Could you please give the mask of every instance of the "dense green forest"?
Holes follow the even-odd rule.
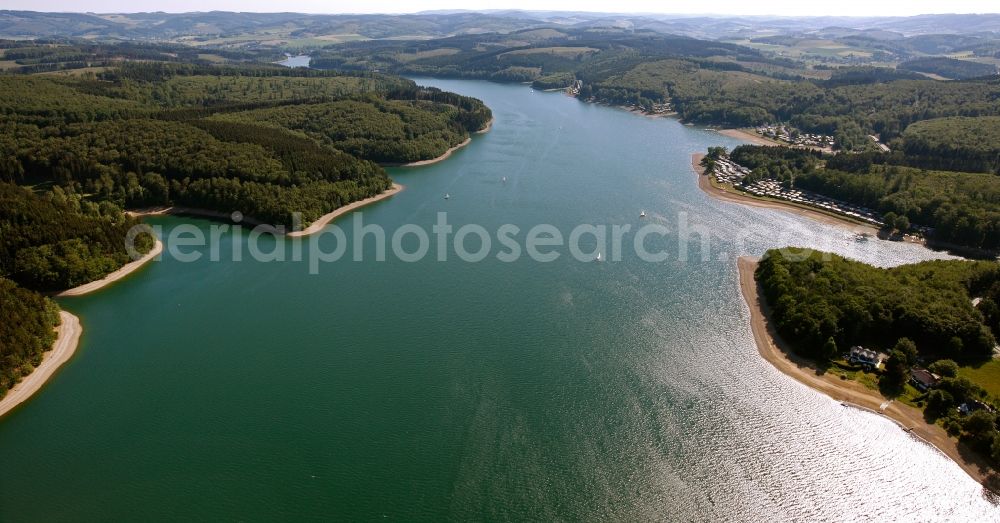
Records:
[[[985,116],[976,118],[960,117],[934,119],[917,122],[907,127],[904,132],[899,146],[905,154],[910,164],[935,169],[954,170],[1000,174],[1000,116]]]
[[[1000,250],[1000,177],[992,174],[928,170],[886,163],[893,157],[874,153],[825,155],[810,150],[781,147],[747,146],[736,147],[729,155],[734,161],[753,170],[743,183],[750,183],[761,178],[775,179],[793,186],[873,209],[885,215],[892,214],[906,217],[911,224],[932,228],[927,237],[932,241],[991,251]]]
[[[55,338],[54,328],[59,324],[58,308],[55,303],[37,293],[20,287],[10,280],[0,277],[0,308],[3,312],[3,320],[0,324],[0,399],[24,376],[30,373],[41,361],[43,353],[51,348]]]
[[[963,362],[988,361],[996,343],[995,324],[987,325],[983,310],[995,315],[996,305],[989,296],[982,297],[1000,284],[1000,265],[992,262],[955,261],[933,261],[887,269],[881,269],[826,253],[815,252],[804,258],[778,251],[769,252],[760,263],[757,274],[779,333],[803,354],[818,359],[838,356],[822,353],[825,342],[832,337],[838,347],[845,349],[857,344],[888,351],[902,338],[908,338],[915,343],[919,354],[930,360],[947,358]],[[972,298],[983,297],[977,308],[972,305]]]
[[[96,201],[108,201],[122,207],[176,204],[226,211],[237,210],[267,223],[291,225],[293,213],[301,213],[306,223],[345,204],[377,194],[392,184],[377,162],[400,163],[434,158],[486,125],[492,114],[480,101],[416,85],[402,78],[366,73],[346,74],[265,66],[204,66],[195,64],[129,63],[89,78],[0,77],[0,87],[7,95],[0,102],[0,150],[5,158],[0,166],[0,180],[17,183],[54,182],[69,194],[84,194]]]
[[[796,351],[825,365],[856,344],[887,353],[889,357],[880,378],[880,390],[891,395],[900,393],[908,380],[910,368],[917,365],[929,366],[944,377],[935,388],[917,399],[931,421],[940,418],[948,430],[1000,465],[1000,439],[996,415],[985,409],[964,417],[957,414],[956,407],[968,401],[993,401],[982,388],[964,377],[957,377],[957,364],[979,363],[991,360],[1000,326],[997,322],[1000,291],[1000,266],[994,262],[933,261],[882,269],[827,253],[813,252],[807,255],[771,249],[761,260],[755,273],[777,331]],[[973,306],[973,298],[981,299]]]
[[[48,291],[65,289],[95,280],[116,269],[128,261],[124,240],[128,231],[138,221],[123,214],[121,208],[108,201],[95,202],[72,193],[68,193],[58,186],[40,193],[14,185],[0,182],[0,275],[30,289]],[[148,250],[153,240],[143,235],[138,238],[137,248],[142,251]]]

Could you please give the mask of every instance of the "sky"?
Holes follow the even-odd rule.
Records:
[[[973,13],[1000,12],[1000,1],[994,0],[715,0],[709,2],[693,2],[689,0],[666,0],[652,1],[630,0],[333,0],[52,0],[3,0],[0,9],[106,13],[156,11],[177,12],[222,10],[227,11],[329,13],[400,13],[444,9],[512,9],[650,13],[815,16],[837,15],[842,16],[903,16],[934,13]]]

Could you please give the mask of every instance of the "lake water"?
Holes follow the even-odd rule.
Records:
[[[277,62],[279,64],[288,67],[309,67],[311,60],[311,56],[307,55],[299,55],[295,56],[289,56],[284,60]]]
[[[164,519],[288,520],[317,519],[521,519],[729,521],[743,520],[858,521],[997,520],[999,510],[960,468],[886,419],[847,408],[781,374],[757,355],[737,281],[736,257],[790,244],[818,246],[883,266],[942,256],[914,245],[877,241],[856,244],[842,230],[783,213],[715,201],[698,190],[689,154],[736,142],[715,133],[514,85],[422,79],[422,83],[481,98],[495,111],[495,127],[440,164],[391,172],[407,190],[363,210],[364,221],[392,231],[407,223],[429,230],[443,210],[452,225],[519,226],[522,235],[536,224],[550,224],[567,234],[578,224],[663,224],[674,232],[649,244],[668,248],[668,261],[644,262],[627,249],[620,261],[580,262],[565,253],[554,262],[438,259],[433,255],[409,264],[390,255],[386,261],[350,261],[324,264],[311,276],[306,262],[180,262],[170,257],[95,295],[59,301],[82,319],[84,334],[77,354],[31,402],[0,420],[0,521]],[[711,235],[707,251],[695,241],[687,261],[679,261],[678,231],[682,221]],[[188,222],[208,231],[211,221],[164,216],[150,221],[166,231]],[[231,259],[232,236],[225,236],[221,259]],[[338,222],[352,239],[349,217]]]

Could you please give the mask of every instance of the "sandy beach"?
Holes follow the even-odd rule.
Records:
[[[402,164],[399,166],[406,167],[410,167],[423,166],[438,163],[448,158],[457,150],[471,143],[471,137],[465,139],[463,142],[446,150],[443,154],[435,158]],[[393,164],[385,164],[389,166]]]
[[[784,374],[836,400],[886,416],[898,423],[902,429],[932,445],[953,460],[980,484],[997,486],[998,477],[982,459],[949,435],[942,427],[926,423],[920,410],[898,402],[892,402],[883,410],[880,406],[888,401],[879,393],[853,380],[841,380],[838,376],[819,372],[809,361],[794,354],[775,332],[767,305],[761,301],[758,284],[753,276],[759,259],[750,257],[741,257],[737,260],[741,292],[750,310],[752,332],[760,355]]]
[[[757,134],[738,129],[722,129],[717,131],[719,134],[740,140],[748,142],[755,145],[776,146],[783,145],[787,145],[777,141],[769,139]]]
[[[61,324],[57,328],[58,334],[51,350],[44,354],[41,364],[30,374],[12,388],[0,401],[0,416],[4,415],[17,406],[25,401],[42,387],[61,365],[68,361],[77,348],[82,329],[79,318],[67,311],[60,311]]]
[[[716,131],[720,134],[756,145],[773,146],[781,146],[795,148],[801,148],[814,150],[832,154],[833,150],[829,147],[807,146],[790,144],[767,138],[753,132],[737,129],[722,129]]]
[[[877,227],[854,221],[844,217],[785,202],[756,198],[751,196],[728,191],[712,185],[710,177],[706,175],[704,169],[700,164],[705,155],[701,153],[696,153],[692,155],[691,165],[692,169],[698,176],[698,186],[705,192],[716,199],[764,208],[789,212],[828,224],[842,227],[856,233],[866,233],[876,236],[879,231]]]
[[[315,233],[321,230],[328,224],[340,216],[353,211],[359,208],[392,196],[403,190],[405,187],[394,182],[391,188],[379,194],[341,207],[321,217],[313,222],[306,228],[300,231],[289,232],[286,236],[291,237],[298,237],[307,236]]]
[[[495,118],[491,118],[486,124],[483,128],[475,132],[474,134],[484,134],[490,131],[492,127],[495,120]]]
[[[640,116],[651,118],[663,118],[672,117],[677,115],[677,113],[672,111],[664,113],[648,113],[640,109],[621,105],[622,106],[614,106],[631,113]]]
[[[291,237],[302,237],[315,233],[340,216],[364,206],[394,195],[404,189],[402,185],[394,183],[390,189],[378,195],[349,204],[320,217],[303,230],[290,232],[285,235]],[[126,212],[130,216],[137,217],[159,215],[190,215],[225,220],[233,220],[233,213],[229,213],[199,208],[170,206],[131,210]],[[385,166],[412,167],[434,164],[449,158],[455,151],[471,143],[471,136],[459,144],[450,148],[441,155],[432,159],[400,164],[381,164]],[[241,215],[240,222],[248,225],[269,227],[271,232],[278,234],[278,229],[250,217]],[[478,130],[473,134],[483,134],[491,130],[494,121],[492,117],[482,129]]]
[[[378,195],[346,205],[320,217],[303,230],[290,232],[285,236],[294,237],[307,236],[321,230],[324,226],[343,214],[393,195],[405,188],[398,184],[393,184],[392,188]],[[184,215],[197,216],[227,221],[233,220],[232,214],[219,211],[187,207],[172,206],[126,211],[130,215],[136,217],[159,215]],[[265,232],[271,232],[275,234],[280,234],[279,229],[249,217],[243,216],[239,219],[241,224],[265,228]]]
[[[93,292],[124,278],[137,270],[151,260],[159,256],[163,249],[163,244],[158,238],[152,249],[140,258],[126,264],[117,270],[98,280],[70,289],[54,294],[60,297],[78,296]]]

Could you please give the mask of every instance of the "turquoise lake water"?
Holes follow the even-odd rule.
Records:
[[[818,247],[884,266],[944,256],[914,245],[879,241],[856,243],[841,229],[780,212],[715,201],[698,189],[689,156],[712,145],[735,146],[734,140],[669,119],[643,117],[522,86],[473,81],[418,80],[484,100],[497,116],[494,128],[441,164],[390,171],[405,191],[362,210],[363,221],[393,231],[408,223],[429,231],[442,211],[454,227],[475,223],[490,231],[511,223],[522,232],[546,223],[567,234],[578,225],[665,225],[672,233],[648,241],[670,254],[666,262],[644,262],[627,248],[620,261],[582,262],[565,253],[553,262],[484,260],[475,264],[432,254],[411,264],[390,255],[379,263],[369,242],[363,260],[319,264],[319,274],[310,274],[308,258],[314,248],[331,249],[332,235],[304,249],[306,262],[249,262],[246,234],[225,235],[220,260],[185,263],[167,255],[128,279],[90,296],[60,300],[62,306],[80,317],[85,331],[77,354],[35,398],[0,421],[0,521],[221,519],[228,520],[467,520],[519,519],[724,521],[997,520],[1000,511],[958,466],[879,416],[851,410],[779,373],[757,355],[737,280],[736,257],[790,244]],[[682,221],[710,238],[707,250],[695,240],[681,262],[678,241]],[[207,232],[216,223],[196,218],[164,217],[149,220],[167,233],[187,223]],[[352,240],[351,216],[336,222]],[[233,245],[243,252],[243,261],[231,261]]]

